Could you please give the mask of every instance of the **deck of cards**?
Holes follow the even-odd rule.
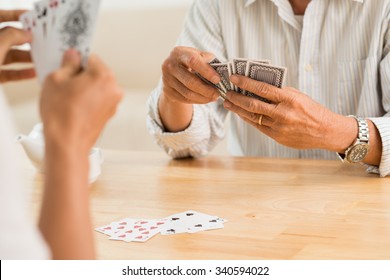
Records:
[[[145,242],[147,241],[159,233],[162,235],[172,235],[182,233],[195,233],[203,231],[219,229],[224,228],[224,223],[228,221],[216,216],[213,216],[190,210],[181,213],[175,214],[165,218],[149,220],[128,218],[118,221],[117,221],[105,226],[94,229],[101,233],[108,235],[110,240],[116,240],[128,242]]]
[[[64,52],[71,48],[78,50],[81,56],[85,68],[90,51],[90,47],[92,39],[100,5],[101,0],[44,0],[34,3],[34,9],[21,15],[20,20],[23,25],[24,29],[32,33],[33,37],[31,48],[32,58],[35,65],[38,78],[41,83],[43,83],[47,75],[58,69],[61,65]]]
[[[213,84],[202,76],[198,75],[203,81],[217,88],[219,91],[222,98],[226,100],[226,93],[229,91],[235,91],[246,96],[252,97],[269,103],[269,101],[253,93],[244,90],[237,87],[230,82],[230,76],[235,74],[248,77],[254,80],[263,82],[279,88],[284,88],[288,68],[271,65],[270,60],[252,60],[237,58],[231,62],[223,63],[215,57],[209,64],[221,77],[221,82],[217,84]]]

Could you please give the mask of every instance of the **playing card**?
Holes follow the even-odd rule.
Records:
[[[124,219],[119,221],[113,222],[105,226],[97,228],[95,230],[101,233],[105,234],[109,236],[112,236],[120,232],[121,231],[126,231],[126,229],[131,227],[134,223],[138,221],[138,219]]]
[[[24,14],[19,18],[23,24],[25,29],[31,31],[33,35],[33,40],[31,44],[31,49],[33,60],[35,64],[39,81],[43,83],[47,75],[58,69],[61,65],[64,52],[71,48],[78,50],[82,58],[82,66],[85,67],[88,59],[92,37],[101,0],[44,0],[34,3],[34,10]]]
[[[36,34],[34,34],[38,36],[38,39],[43,41],[47,40],[50,35],[50,28],[52,27],[49,21],[49,12],[50,14],[49,5],[50,0],[45,0],[38,2],[34,3],[34,7],[37,18],[38,19],[37,23],[37,27],[38,29]]]
[[[205,78],[198,73],[195,73],[202,81],[211,86],[215,88],[220,92],[220,96],[224,99],[226,99],[226,93],[228,90],[225,86],[223,82],[222,81],[219,83],[218,84],[214,84],[210,81]],[[221,63],[219,59],[217,58],[213,58],[209,63],[209,65],[211,65]]]
[[[232,69],[232,73],[236,75],[246,76],[247,67],[248,63],[253,61],[254,62],[260,63],[263,64],[268,64],[271,62],[268,60],[251,60],[240,58],[235,58],[234,60],[233,58]],[[243,90],[236,86],[234,86],[234,90],[239,93],[243,93]]]
[[[286,79],[287,69],[283,67],[274,66],[270,65],[266,65],[262,63],[254,62],[248,62],[246,72],[246,76],[254,80],[263,82],[274,86],[280,88],[284,87],[285,79]],[[270,101],[260,97],[250,92],[245,92],[245,95],[251,97],[270,103]]]
[[[168,235],[182,233],[193,233],[206,230],[221,228],[223,228],[223,224],[224,220],[218,217],[209,215],[195,211],[191,210],[180,213],[167,217],[167,223],[165,228],[161,232],[162,235]]]
[[[37,32],[37,21],[38,19],[36,14],[34,11],[30,11],[21,15],[19,19],[23,26],[24,30],[25,30],[34,34]],[[40,62],[37,58],[39,54],[40,46],[41,41],[35,39],[35,36],[33,36],[33,39],[31,43],[31,51],[32,59],[35,64],[37,64]]]
[[[194,233],[207,230],[220,229],[224,227],[224,224],[227,220],[195,211],[189,210],[184,212],[172,215],[166,218],[149,220],[143,219],[136,219],[128,218],[113,222],[105,226],[96,228],[95,230],[101,233],[108,235],[110,240],[115,240],[127,242],[146,242],[154,236],[160,233],[163,235],[169,235],[181,233]]]
[[[122,229],[114,234],[109,238],[112,240],[121,240],[127,242],[145,242],[154,236],[159,233],[166,223],[166,220],[162,219],[156,220],[138,220],[132,224],[128,224]]]
[[[214,64],[210,64],[210,65],[219,74],[221,78],[221,82],[224,87],[225,90],[228,91],[234,90],[234,86],[233,85],[230,81],[230,77],[232,74],[232,65],[229,63],[212,63]],[[226,95],[223,91],[223,93],[221,93],[223,99],[226,99]]]
[[[215,58],[212,59],[209,63],[209,64],[213,64],[222,63],[219,59],[215,57]]]
[[[78,50],[81,55],[84,67],[85,66],[90,52],[90,47],[101,0],[62,0],[56,10],[55,18],[55,23],[51,31],[50,39],[48,46],[46,69],[44,69],[44,76],[59,68],[61,64],[64,52],[71,48]]]

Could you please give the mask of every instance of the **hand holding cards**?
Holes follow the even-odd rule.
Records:
[[[83,67],[85,68],[90,51],[90,47],[92,39],[101,0],[44,0],[36,3],[33,10],[23,14],[20,18],[25,30],[31,32],[33,36],[31,47],[32,58],[35,64],[39,81],[43,83],[47,75],[58,69],[61,64],[64,52],[71,48],[75,49],[81,54]]]
[[[267,100],[262,98],[257,95],[239,88],[230,82],[230,75],[239,75],[248,77],[254,80],[266,83],[274,86],[280,88],[284,87],[287,72],[287,68],[270,65],[270,61],[266,60],[259,60],[235,59],[231,62],[223,63],[215,57],[209,64],[221,77],[221,82],[218,84],[214,84],[199,75],[202,80],[215,87],[219,90],[222,98],[226,100],[226,93],[229,91],[235,91],[244,95],[258,99],[265,102],[270,102]]]
[[[216,216],[213,216],[190,210],[184,212],[172,215],[162,219],[147,220],[139,219],[125,219],[94,229],[99,232],[110,236],[109,240],[118,240],[128,242],[145,242],[159,233],[163,235],[170,235],[182,233],[195,233],[203,231],[218,229],[224,228],[224,223],[227,221]]]

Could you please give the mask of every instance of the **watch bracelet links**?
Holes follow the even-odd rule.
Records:
[[[346,116],[349,117],[353,118],[357,121],[358,125],[358,135],[357,139],[358,139],[362,142],[366,142],[368,145],[369,141],[369,130],[368,125],[365,119],[365,118],[354,116],[356,115],[350,115]],[[345,160],[346,154],[337,153],[338,156],[341,161],[345,162]],[[346,151],[350,149],[354,144],[357,141],[354,141],[351,146],[349,146],[346,150]]]

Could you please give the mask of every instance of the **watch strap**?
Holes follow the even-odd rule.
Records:
[[[368,144],[369,142],[369,131],[368,124],[365,118],[359,117],[352,115],[347,116],[353,118],[357,121],[358,125],[358,136],[357,138],[351,146],[346,149],[345,153],[337,153],[338,156],[343,162],[347,160],[346,159],[348,153],[351,149],[353,147],[357,144],[360,143],[364,143]]]

